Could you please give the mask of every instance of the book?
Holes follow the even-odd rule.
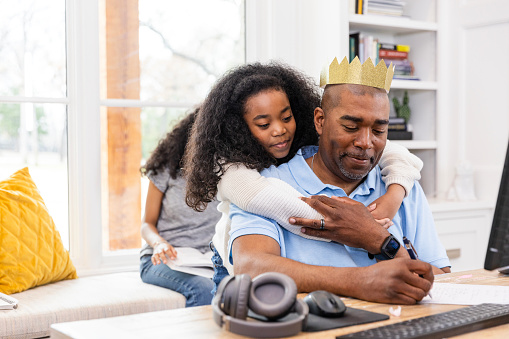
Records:
[[[410,131],[395,131],[389,130],[388,133],[388,139],[391,140],[412,140],[413,136],[413,133]]]
[[[393,79],[402,80],[415,80],[419,81],[420,79],[419,77],[412,75],[397,75],[395,74],[393,78]]]
[[[401,69],[395,68],[394,75],[395,76],[403,75],[404,76],[409,76],[413,75],[410,73],[412,72],[411,69]]]
[[[399,51],[395,50],[389,50],[380,48],[379,51],[379,58],[386,59],[384,58],[401,59],[407,59],[408,57],[408,52]]]
[[[404,52],[409,52],[410,50],[410,46],[408,45],[404,45],[389,43],[388,43],[383,42],[379,43],[379,49],[390,50],[392,50]]]
[[[369,1],[364,9],[363,14],[378,14],[383,15],[402,16],[405,2],[397,0],[369,0]]]
[[[355,38],[350,35],[349,40],[349,59],[350,61],[354,59],[356,55],[356,47]]]
[[[351,33],[350,36],[350,62],[356,57],[354,56],[358,56],[360,57],[359,45],[360,41],[360,32],[355,32],[357,33]]]
[[[16,309],[18,306],[18,300],[8,295],[4,294],[0,292],[0,310],[7,310]]]
[[[352,14],[356,14],[356,0],[349,0],[349,13]]]
[[[362,42],[364,47],[363,54],[361,61],[361,63],[365,62],[367,59],[371,57],[372,62],[374,62],[376,66],[376,56],[373,55],[373,43],[374,37],[371,35],[365,35]]]
[[[391,62],[394,66],[404,68],[412,68],[414,64],[407,59],[398,59],[386,58],[382,58],[388,66]]]
[[[389,124],[388,127],[388,131],[405,131],[407,130],[407,126],[406,123],[401,123],[403,124]]]
[[[202,253],[198,250],[194,248],[188,247],[175,247],[176,252],[177,250],[177,255],[176,259],[167,261],[167,266],[174,270],[179,271],[190,274],[204,276],[202,277],[212,278],[214,273],[213,264],[211,260],[213,253],[209,251]]]
[[[389,117],[389,125],[396,124],[403,124],[405,123],[405,119],[401,117]]]

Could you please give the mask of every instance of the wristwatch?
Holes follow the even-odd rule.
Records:
[[[401,245],[400,244],[398,240],[391,234],[386,238],[381,247],[381,253],[379,254],[374,255],[375,258],[379,260],[386,260],[393,259],[397,253]]]

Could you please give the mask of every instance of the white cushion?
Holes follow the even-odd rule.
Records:
[[[185,307],[185,297],[179,293],[153,285],[143,283],[138,272],[122,272],[124,273],[107,274],[62,281],[34,288],[20,293],[12,294],[13,297],[19,300],[18,308],[14,310],[0,310],[0,338],[32,338],[49,336],[50,325],[55,323],[82,320],[94,319],[172,309]]]

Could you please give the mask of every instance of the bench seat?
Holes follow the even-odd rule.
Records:
[[[143,283],[138,272],[123,272],[121,273],[107,274],[62,281],[34,288],[20,293],[11,295],[19,301],[18,308],[13,310],[0,310],[0,338],[37,338],[49,336],[51,324],[62,322],[103,318],[179,308],[185,307],[185,297],[179,293],[163,288]]]

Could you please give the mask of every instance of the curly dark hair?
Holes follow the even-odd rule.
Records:
[[[184,159],[184,172],[187,180],[186,203],[195,210],[200,211],[206,207],[207,203],[213,200],[217,193],[217,185],[224,172],[225,164],[240,163],[249,168],[259,171],[272,165],[284,163],[291,159],[301,146],[318,144],[318,137],[314,125],[314,109],[320,105],[321,94],[313,79],[283,63],[272,62],[267,64],[255,63],[244,65],[231,70],[218,80],[203,103],[192,130]],[[297,127],[289,153],[284,159],[276,159],[263,148],[251,133],[244,119],[245,104],[249,98],[259,93],[271,89],[281,90],[287,94]]]
[[[168,167],[171,178],[176,179],[180,172],[182,166],[182,162],[189,136],[191,132],[191,128],[196,118],[199,108],[198,106],[195,109],[179,121],[171,131],[167,133],[165,137],[159,141],[158,145],[151,154],[146,163],[139,171],[145,176],[150,170],[155,174],[160,170]]]

